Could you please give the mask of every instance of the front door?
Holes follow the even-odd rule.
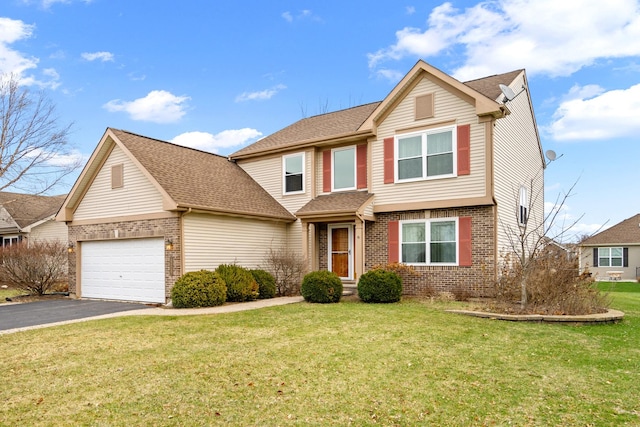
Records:
[[[330,225],[328,229],[329,231],[329,270],[335,273],[342,279],[351,279],[353,276],[352,272],[353,264],[352,258],[353,226],[341,224],[339,225]]]

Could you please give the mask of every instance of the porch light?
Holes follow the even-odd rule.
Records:
[[[170,251],[174,249],[173,242],[171,238],[168,238],[165,245],[166,250]]]
[[[68,253],[74,253],[75,251],[75,246],[74,242],[70,241],[68,243]]]

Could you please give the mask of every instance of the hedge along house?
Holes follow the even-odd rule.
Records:
[[[0,247],[7,247],[25,241],[59,241],[66,244],[68,239],[68,232],[65,223],[55,222],[55,217],[66,196],[49,196],[25,194],[9,192],[0,192]]]
[[[544,160],[524,69],[463,83],[420,60],[383,101],[303,119],[229,156],[298,219],[290,226],[291,234],[299,236],[300,250],[309,260],[311,269],[327,269],[335,272],[347,283],[355,283],[362,273],[376,266],[399,262],[414,266],[418,274],[404,284],[404,293],[417,295],[433,291],[450,291],[461,288],[477,294],[486,294],[496,276],[501,256],[513,251],[517,236],[525,227],[542,229],[544,215],[543,184]],[[517,96],[505,103],[499,84],[507,85]]]
[[[76,249],[70,260],[72,291],[83,297],[165,302],[176,279],[185,272],[235,262],[246,267],[259,267],[269,249],[286,246],[308,260],[310,269],[333,270],[346,283],[355,284],[361,274],[377,265],[398,262],[413,265],[419,274],[404,283],[404,293],[418,295],[430,289],[450,291],[461,287],[477,294],[489,293],[488,284],[497,274],[500,255],[512,251],[512,234],[527,224],[543,223],[543,158],[528,90],[525,72],[521,70],[463,83],[420,60],[384,100],[301,120],[225,158],[108,128],[56,218],[69,224],[69,236]],[[522,93],[505,104],[498,84]]]
[[[239,167],[224,157],[113,129],[107,129],[58,214],[57,220],[66,222],[69,227],[69,239],[75,250],[70,256],[70,290],[79,297],[163,303],[169,298],[172,285],[184,272],[215,268],[221,263],[236,263],[249,267],[258,266],[269,247],[287,244],[288,225],[296,218],[279,204]]]

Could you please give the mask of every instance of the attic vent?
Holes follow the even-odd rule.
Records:
[[[415,99],[415,120],[430,118],[434,117],[434,94],[427,94],[425,95],[417,96]]]
[[[111,171],[111,181],[112,189],[118,188],[122,188],[123,186],[123,164],[120,164],[112,166]]]

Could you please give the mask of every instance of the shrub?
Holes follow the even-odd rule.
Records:
[[[335,273],[328,271],[314,271],[304,276],[301,287],[301,294],[306,301],[314,303],[328,303],[339,302],[342,296],[343,288],[342,282],[339,277]]]
[[[264,270],[258,269],[249,270],[258,284],[259,288],[259,292],[258,299],[266,299],[273,298],[276,294],[276,287],[275,280],[274,276],[270,273]]]
[[[32,241],[28,244],[25,242],[0,249],[0,276],[5,283],[33,295],[42,295],[50,291],[66,277],[68,258],[67,246],[63,243],[58,241]]]
[[[227,290],[225,282],[216,272],[202,270],[200,271],[190,272],[185,274],[176,281],[171,292],[172,303],[175,308],[208,307],[221,305],[226,301]]]
[[[240,302],[254,300],[258,298],[259,292],[258,284],[249,270],[243,267],[233,264],[220,264],[216,270],[216,271],[226,283],[227,289],[227,301],[234,302]]]
[[[270,248],[264,258],[265,268],[268,271],[274,276],[276,285],[276,292],[278,296],[300,295],[300,285],[303,277],[307,271],[307,262],[300,254],[285,247],[278,249],[274,249]]]
[[[364,302],[369,303],[390,303],[400,301],[402,292],[402,280],[399,274],[394,271],[383,269],[373,269],[363,274],[360,278],[357,285],[359,298]]]

